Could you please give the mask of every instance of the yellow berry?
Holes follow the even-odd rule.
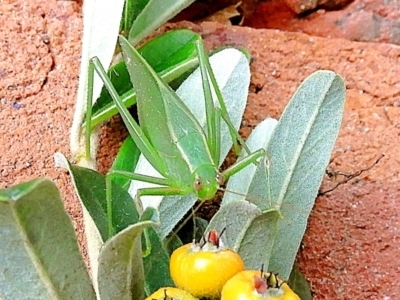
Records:
[[[289,286],[281,280],[272,274],[272,278],[277,280],[277,285],[271,287],[269,284],[268,279],[271,273],[261,273],[260,271],[252,270],[247,270],[239,273],[232,277],[224,286],[221,295],[221,300],[300,300],[299,296],[293,292]]]
[[[201,245],[194,243],[185,245],[175,250],[171,256],[170,265],[170,270],[171,276],[176,286],[189,292],[196,297],[219,298],[222,288],[227,281],[233,276],[244,269],[244,264],[240,256],[235,252],[224,247],[217,238],[216,241],[214,233],[209,235],[209,242],[205,245]]]
[[[177,288],[171,287],[163,287],[165,288],[161,288],[145,299],[146,300],[199,300],[196,298],[186,291]]]

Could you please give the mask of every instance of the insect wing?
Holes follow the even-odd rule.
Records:
[[[170,87],[165,84],[148,64],[130,44],[121,38],[121,44],[131,80],[137,94],[137,105],[140,124],[143,132],[156,150],[166,166],[163,170],[162,175],[167,178],[171,177],[171,183],[179,186],[190,184],[190,173],[200,165],[206,163],[213,164],[207,145],[206,139],[202,128],[183,102]]]

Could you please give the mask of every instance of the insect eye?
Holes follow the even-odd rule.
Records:
[[[196,180],[195,178],[194,185],[194,189],[197,191],[201,190],[203,186],[203,185],[200,179],[198,177]]]
[[[216,174],[216,179],[219,184],[219,185],[223,185],[224,184],[224,180],[223,176],[219,173]]]

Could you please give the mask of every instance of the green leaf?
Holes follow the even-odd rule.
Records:
[[[103,241],[105,241],[109,238],[106,195],[106,187],[105,176],[93,170],[73,165],[69,165],[69,167],[75,188],[78,196],[94,221],[99,231]],[[112,222],[116,232],[118,232],[137,222],[138,222],[139,217],[133,201],[129,194],[123,189],[114,183],[112,186]]]
[[[342,78],[330,71],[318,71],[307,78],[298,89],[286,108],[277,125],[272,121],[267,119],[258,126],[252,133],[247,143],[248,147],[252,150],[256,150],[262,147],[267,151],[267,163],[260,161],[257,166],[252,165],[232,176],[227,186],[227,190],[237,191],[245,196],[226,194],[222,203],[222,208],[238,200],[248,200],[264,212],[277,211],[281,217],[276,219],[277,231],[275,236],[249,249],[240,250],[241,255],[255,257],[265,255],[265,247],[273,245],[272,251],[269,263],[264,262],[265,266],[269,271],[278,272],[282,279],[287,280],[291,271],[297,251],[305,231],[309,214],[312,208],[335,142],[340,126],[344,107],[345,93],[345,87]],[[256,261],[248,262],[254,269]],[[260,228],[267,225],[259,224]],[[245,236],[252,234],[246,232]]]
[[[165,248],[169,256],[171,256],[174,250],[178,248],[183,245],[183,244],[179,237],[175,232],[171,232],[171,233],[168,237],[163,240],[164,250]]]
[[[138,51],[152,67],[161,76],[169,72],[177,66],[190,59],[196,58],[196,50],[195,46],[196,42],[200,37],[200,35],[188,29],[181,29],[175,30],[166,33],[153,39],[138,49]]]
[[[167,252],[164,248],[156,231],[152,228],[148,228],[146,231],[150,242],[151,248],[150,254],[144,257],[143,258],[144,269],[145,275],[145,290],[147,295],[150,295],[161,287],[174,286],[174,284],[170,276],[169,265],[169,256]]]
[[[0,298],[5,300],[14,299],[95,299],[95,294],[79,250],[72,222],[66,212],[58,190],[54,183],[45,179],[38,179],[0,191],[0,255],[1,259],[0,268]]]
[[[270,270],[269,265],[272,253],[273,245],[272,241],[274,240],[277,234],[277,224],[280,217],[278,211],[270,211],[268,212],[264,212],[260,215],[254,218],[249,225],[240,243],[240,247],[236,250],[242,258],[247,269],[259,269],[263,264],[266,269]]]
[[[97,56],[101,62],[106,68],[110,65],[115,49],[116,42],[118,35],[120,22],[124,4],[124,0],[107,1],[99,0],[85,0],[85,5],[83,5],[83,14],[84,18],[82,50],[78,92],[70,138],[71,152],[73,157],[79,157],[83,152],[85,147],[82,143],[82,133],[81,126],[85,117],[88,97],[88,75],[89,59],[95,56]],[[93,89],[93,99],[97,99],[102,88],[103,84],[99,78],[95,75]]]
[[[160,212],[161,225],[156,230],[162,240],[173,230],[176,225],[193,206],[196,203],[197,199],[194,195],[189,195],[187,196],[173,196],[161,197],[163,196],[152,197],[152,203],[149,198],[145,204],[149,206],[157,207]],[[131,194],[136,194],[136,188],[140,186],[138,182],[136,181],[131,183],[131,186],[129,190]],[[140,170],[146,165],[139,160],[141,164]],[[151,173],[150,168],[145,171]],[[143,186],[147,186],[144,182]]]
[[[284,280],[288,279],[299,247],[306,228],[309,214],[313,206],[336,140],[340,127],[343,114],[346,88],[342,78],[331,71],[317,71],[308,77],[300,86],[284,111],[268,145],[267,151],[270,160],[269,175],[269,183],[270,197],[274,208],[279,210],[282,216],[278,224],[278,234],[274,244],[274,248],[269,269],[279,273]]]
[[[295,265],[292,270],[289,278],[287,283],[296,294],[303,300],[312,300],[312,295],[310,289],[310,287],[307,281],[304,276],[300,273],[299,269]]]
[[[201,37],[199,35],[189,30],[183,29],[169,32],[152,40],[137,50],[148,62],[161,77],[167,83],[179,77],[183,74],[197,65],[198,61],[196,57],[195,41]],[[111,67],[107,73],[113,85],[121,96],[123,102],[127,108],[136,103],[136,95],[133,89],[127,69],[124,60]],[[93,128],[97,126],[102,122],[110,118],[119,112],[107,91],[104,87],[100,96],[93,107],[91,127]]]
[[[223,237],[223,241],[226,246],[238,252],[243,260],[247,269],[259,269],[263,264],[267,270],[269,264],[273,245],[272,241],[274,240],[277,233],[277,222],[279,218],[279,212],[271,210],[267,212],[263,212],[253,204],[242,200],[237,201],[233,201],[222,206],[219,211],[215,214],[205,232],[215,229],[220,232],[225,228],[226,230]]]
[[[246,201],[235,201],[221,207],[211,220],[207,228],[206,233],[214,229],[221,233],[225,227],[226,230],[223,236],[223,241],[226,246],[234,250],[238,250],[240,246],[242,240],[251,224],[254,219],[263,213],[254,205]]]
[[[118,152],[117,156],[114,161],[110,171],[115,170],[133,172],[135,168],[140,155],[140,151],[134,142],[130,135],[125,140]],[[113,182],[121,187],[127,191],[129,187],[130,180],[124,177],[114,176],[112,179]]]
[[[144,214],[149,218],[126,228],[108,240],[102,247],[99,255],[98,286],[101,299],[113,299],[140,300],[144,299],[144,271],[142,259],[141,240],[141,235],[144,229],[159,224],[153,220],[158,220],[158,213],[155,209],[149,208]]]
[[[195,1],[193,0],[177,0],[170,2],[163,0],[149,0],[147,5],[145,7],[137,17],[133,23],[130,31],[128,39],[130,43],[134,46],[149,34],[167,21],[173,17],[182,10]]]
[[[223,206],[231,202],[241,200],[247,200],[256,205],[262,210],[267,209],[271,206],[268,194],[265,193],[265,185],[268,173],[267,172],[267,166],[265,160],[261,160],[258,164],[251,164],[239,172],[231,176],[227,183],[226,190],[221,205]],[[277,125],[277,121],[271,118],[267,118],[255,127],[246,141],[249,150],[253,152],[262,148],[266,150],[273,131]],[[243,150],[237,160],[238,161],[247,156],[247,152]],[[267,153],[266,160],[268,160],[269,154]],[[230,193],[231,191],[235,193]]]
[[[134,21],[141,12],[148,2],[148,0],[126,0],[125,2],[123,14],[121,22],[121,30],[124,34],[128,34],[132,25]]]

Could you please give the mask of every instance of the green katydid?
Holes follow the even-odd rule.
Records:
[[[123,55],[134,87],[137,93],[137,104],[140,127],[132,117],[120,99],[118,94],[107,77],[106,72],[97,58],[92,58],[90,62],[89,77],[89,87],[93,80],[94,69],[102,80],[116,105],[129,132],[137,146],[150,163],[163,177],[158,178],[147,175],[120,171],[111,171],[107,177],[107,209],[111,235],[113,230],[111,226],[111,176],[122,176],[132,179],[159,185],[159,187],[144,188],[137,191],[136,197],[138,201],[141,196],[164,195],[180,195],[195,194],[198,199],[205,200],[213,198],[223,182],[231,176],[265,155],[265,151],[260,149],[251,153],[246,147],[243,141],[231,123],[225,105],[213,74],[201,39],[196,43],[199,59],[204,91],[207,123],[206,131],[203,129],[184,103],[169,86],[164,83],[124,37],[120,37],[119,41],[123,51]],[[219,131],[222,119],[227,124],[234,143],[238,141],[246,150],[248,155],[222,172],[218,171],[218,163],[220,155],[220,136]],[[209,79],[212,84],[220,107],[214,105]],[[155,84],[149,88],[148,75],[153,78]],[[137,74],[136,70],[146,70],[146,74]],[[90,129],[90,118],[86,123],[86,130]],[[147,86],[146,94],[139,86]],[[89,97],[88,111],[91,106],[91,98]]]

